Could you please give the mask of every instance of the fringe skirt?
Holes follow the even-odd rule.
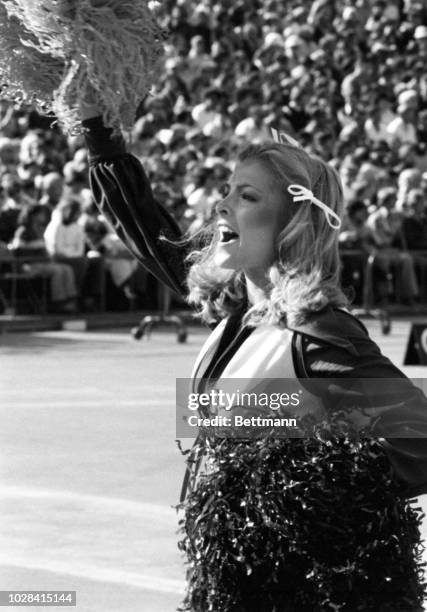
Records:
[[[396,480],[385,452],[375,440],[268,439],[247,441],[204,439],[203,450],[206,460],[213,468],[200,475],[181,507],[184,513],[180,525],[182,538],[179,544],[187,563],[187,593],[180,610],[190,612],[302,612],[325,611],[414,612],[423,610],[422,603],[425,595],[420,528],[422,513],[404,498],[402,484]]]

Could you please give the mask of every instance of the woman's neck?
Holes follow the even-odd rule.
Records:
[[[246,287],[247,291],[248,301],[249,306],[255,305],[265,300],[268,296],[268,290],[269,282],[264,272],[260,273],[253,273],[255,272],[247,273],[245,272]]]

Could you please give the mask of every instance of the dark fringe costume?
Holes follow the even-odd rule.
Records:
[[[394,478],[388,457],[375,440],[342,438],[331,441],[319,434],[315,437],[286,440],[268,439],[246,442],[206,439],[203,454],[217,467],[214,471],[201,475],[183,505],[185,516],[180,522],[183,539],[179,543],[188,563],[188,582],[186,599],[180,610],[195,612],[296,612],[330,611],[409,612],[421,611],[425,592],[420,534],[421,509],[412,507],[403,495],[401,483]]]

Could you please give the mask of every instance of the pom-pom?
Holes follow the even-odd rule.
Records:
[[[184,504],[185,517],[181,521],[182,539],[179,547],[185,553],[188,567],[187,596],[181,610],[189,611],[254,612],[309,612],[316,610],[399,612],[421,610],[425,593],[420,532],[421,512],[404,499],[400,483],[394,477],[387,457],[376,440],[343,438],[331,440],[316,437],[290,440],[265,439],[240,442],[233,440],[207,441],[204,450],[207,461],[214,468],[202,476]]]
[[[42,98],[46,106],[51,106],[62,125],[70,131],[79,125],[79,105],[81,101],[93,102],[94,98],[100,107],[106,124],[115,128],[121,126],[127,129],[133,125],[137,107],[148,92],[154,78],[154,73],[163,52],[163,33],[149,10],[146,0],[6,0],[4,3],[11,23],[19,23],[24,32],[31,35],[25,37],[25,46],[32,51],[37,59],[46,58],[46,63],[41,65],[33,60],[33,55],[26,56],[29,65],[11,66],[6,58],[10,80],[21,85],[27,98],[35,92],[34,85],[26,74],[37,67],[38,75],[45,82],[50,74],[52,58],[66,69],[57,71],[58,84],[50,91],[37,91],[38,98]]]
[[[9,18],[3,3],[0,3],[0,85],[2,89],[2,94],[19,102],[33,102],[40,110],[47,112],[52,110],[51,104],[53,91],[59,87],[61,76],[64,71],[64,64],[63,60],[55,58],[48,54],[42,54],[34,46],[37,41],[34,36],[28,31],[20,20],[13,16]]]

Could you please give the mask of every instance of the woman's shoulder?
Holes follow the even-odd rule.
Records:
[[[309,377],[336,376],[370,378],[400,378],[404,376],[400,370],[386,357],[382,353],[377,344],[371,339],[367,330],[361,321],[345,310],[329,307],[319,313],[315,313],[302,324],[293,328],[296,348],[294,355],[299,367],[305,371],[305,375]]]
[[[340,308],[328,307],[320,311],[311,313],[304,322],[293,326],[290,329],[298,334],[327,345],[331,345],[354,354],[357,354],[356,346],[358,341],[369,340],[369,335],[367,330],[363,323],[348,311]]]

